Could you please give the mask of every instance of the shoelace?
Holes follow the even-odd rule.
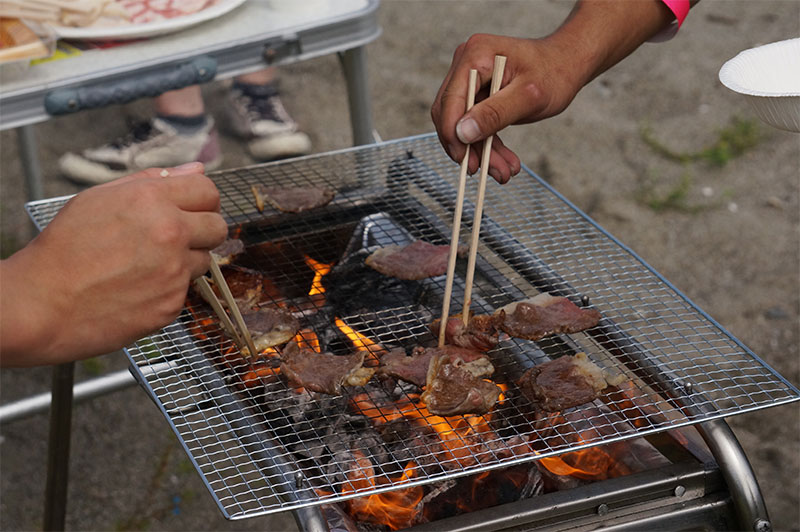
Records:
[[[135,143],[145,141],[151,137],[154,129],[150,121],[146,121],[132,124],[128,133],[116,139],[109,143],[110,146],[116,149],[127,147]]]
[[[276,122],[287,123],[290,121],[284,108],[279,98],[274,95],[263,97],[255,97],[242,93],[237,97],[246,109],[250,118],[254,120],[268,120]]]

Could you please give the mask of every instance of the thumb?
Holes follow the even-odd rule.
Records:
[[[477,104],[456,123],[456,133],[461,143],[468,144],[485,139],[497,133],[506,127],[517,122],[530,115],[531,107],[538,106],[537,90],[529,91],[522,89],[521,85],[513,82]]]

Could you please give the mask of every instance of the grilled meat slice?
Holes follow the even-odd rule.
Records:
[[[243,313],[243,318],[246,326],[252,337],[256,349],[260,352],[268,348],[286,343],[293,338],[300,328],[299,320],[286,310],[263,307],[248,313]]]
[[[445,337],[445,343],[483,352],[488,351],[495,347],[499,341],[499,330],[497,326],[497,317],[493,315],[474,315],[469,317],[468,324],[464,326],[461,314],[449,316],[446,324]],[[440,333],[441,318],[431,323],[430,328],[437,339]]]
[[[397,245],[389,245],[376,250],[365,259],[366,264],[384,275],[405,280],[417,280],[442,275],[447,272],[449,245],[436,245],[419,240],[405,246]]]
[[[495,370],[487,356],[482,356],[469,362],[449,355],[437,355],[431,361],[427,377],[427,384],[421,398],[431,413],[444,416],[463,414],[484,414],[492,408],[499,397],[501,390],[496,384],[483,378],[492,374]]]
[[[416,385],[422,388],[426,384],[430,363],[434,356],[447,355],[469,362],[481,358],[485,358],[482,353],[456,346],[445,345],[441,348],[416,346],[408,357],[402,349],[395,349],[381,357],[380,366],[378,370],[380,374],[391,376]]]
[[[265,201],[281,212],[298,213],[326,205],[335,197],[335,192],[327,187],[303,186],[280,187],[276,186],[268,186],[256,184],[251,186],[251,190],[254,196],[258,211],[263,213]]]
[[[600,313],[595,309],[587,309],[578,307],[565,297],[555,297],[544,293],[526,300],[512,303],[501,308],[495,314],[499,328],[511,336],[531,340],[538,340],[552,334],[563,333],[575,333],[594,326],[600,321]]]
[[[239,239],[232,239],[228,238],[221,244],[210,251],[214,255],[216,260],[219,265],[227,265],[231,263],[236,256],[245,251],[244,243]]]
[[[548,412],[555,412],[580,405],[594,400],[608,384],[602,370],[588,359],[586,353],[578,353],[574,356],[566,355],[533,367],[526,371],[517,383],[524,395],[540,410]]]
[[[328,353],[318,353],[310,349],[300,347],[294,342],[290,342],[284,349],[281,355],[280,371],[295,385],[303,387],[316,392],[332,395],[340,395],[342,386],[350,386],[363,385],[373,375],[374,369],[362,367],[365,352],[361,351],[349,355],[339,356]]]

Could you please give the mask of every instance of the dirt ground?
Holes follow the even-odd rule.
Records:
[[[703,0],[691,13],[679,35],[668,43],[648,44],[585,88],[565,113],[539,124],[512,128],[502,135],[527,165],[639,255],[796,387],[800,382],[800,136],[761,124],[743,99],[718,83],[717,72],[725,61],[751,46],[800,36],[800,3],[796,0]],[[221,515],[160,414],[140,389],[130,388],[74,407],[68,530],[282,530],[295,528],[290,514],[228,522]],[[572,0],[482,1],[384,1],[379,15],[384,34],[368,48],[373,111],[377,132],[386,140],[432,131],[429,109],[456,46],[476,31],[535,37],[553,30],[571,9]],[[757,473],[776,530],[800,530],[800,406],[795,403],[727,418]],[[0,427],[0,530],[41,529],[48,416],[39,415]],[[336,57],[324,57],[284,67],[282,81],[287,106],[313,140],[317,153],[351,145],[344,85]],[[148,114],[147,101],[59,118],[36,126],[47,197],[78,192],[79,188],[57,176],[56,161],[62,153],[100,144],[125,132],[125,117]],[[33,233],[23,208],[25,199],[14,131],[0,133],[0,176],[3,256],[23,245]],[[49,369],[0,371],[1,404],[49,388]],[[79,379],[126,367],[121,353],[79,364]],[[225,168],[251,164],[240,143],[224,135]],[[219,114],[223,87],[215,83],[205,88],[212,113]],[[719,148],[742,148],[740,155]]]

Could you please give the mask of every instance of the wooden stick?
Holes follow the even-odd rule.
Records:
[[[245,346],[244,342],[239,334],[237,329],[224,309],[210,285],[206,277],[203,274],[194,281],[195,285],[205,300],[210,304],[220,320],[224,330],[233,336],[237,346],[241,349]]]
[[[448,319],[456,261],[463,208],[463,205],[470,152],[469,143],[466,147],[466,152],[461,163],[456,202],[450,244],[446,282],[438,343],[439,347],[445,346],[445,332]],[[477,77],[477,70],[472,68],[469,72],[469,84],[466,111],[470,110],[474,105]]]
[[[468,324],[471,296],[480,230],[487,177],[493,136],[489,136],[484,142],[480,170],[481,168],[478,195],[474,211],[473,226],[466,276],[464,302],[462,310],[462,315],[464,326]],[[503,75],[506,60],[506,56],[496,55],[490,89],[490,95],[494,95],[499,90]]]
[[[251,336],[238,307],[233,297],[213,254],[211,256],[210,270],[212,278],[219,288],[226,302],[241,335],[249,352],[249,356],[255,356],[257,353]]]

